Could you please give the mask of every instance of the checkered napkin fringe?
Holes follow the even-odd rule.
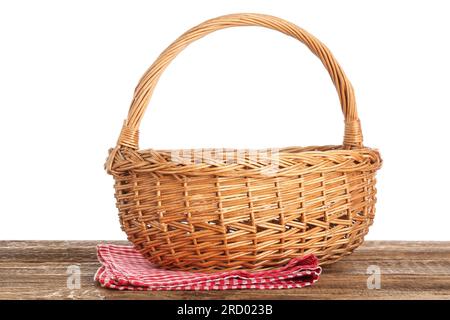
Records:
[[[291,259],[288,264],[278,269],[252,272],[239,270],[211,273],[206,273],[168,270],[161,269],[150,263],[137,251],[131,246],[105,244],[97,245],[97,255],[101,265],[95,276],[95,280],[99,282],[102,287],[121,290],[219,290],[242,289],[277,289],[298,288],[309,286],[318,281],[321,271],[317,258],[313,255],[308,255],[304,257]]]

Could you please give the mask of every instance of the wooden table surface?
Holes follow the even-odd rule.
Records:
[[[332,265],[325,266],[320,280],[314,286],[300,289],[274,290],[239,290],[196,292],[182,291],[150,292],[124,292],[102,288],[92,281],[99,264],[97,260],[95,246],[102,241],[0,241],[0,299],[450,299],[450,242],[409,242],[387,241],[368,241],[352,254]],[[79,266],[81,271],[81,289],[67,289],[67,268],[74,265]],[[379,266],[381,273],[381,289],[368,289],[367,282],[368,277],[367,270],[370,265]]]

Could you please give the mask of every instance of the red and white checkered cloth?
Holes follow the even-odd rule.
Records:
[[[137,251],[131,246],[103,244],[97,246],[97,252],[98,258],[102,265],[98,270],[94,279],[99,282],[102,287],[121,290],[218,290],[241,289],[275,289],[298,288],[309,286],[318,281],[322,269],[318,264],[317,258],[313,255],[293,259],[286,265],[278,269],[252,272],[240,270],[210,273],[164,270],[149,262]]]

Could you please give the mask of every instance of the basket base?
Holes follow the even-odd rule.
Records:
[[[223,263],[217,264],[217,261],[211,261],[207,262],[203,261],[185,259],[181,261],[168,258],[158,259],[149,253],[149,249],[138,245],[134,245],[137,250],[150,262],[154,263],[167,270],[181,271],[204,272],[208,273],[215,272],[219,272],[235,270],[242,270],[253,271],[277,269],[287,264],[291,259],[313,254],[318,258],[320,266],[328,265],[336,262],[350,254],[364,242],[364,237],[367,232],[357,238],[351,244],[345,245],[331,246],[326,250],[316,249],[301,250],[297,253],[293,253],[282,259],[275,259],[276,254],[269,256],[269,259],[258,261],[254,260],[246,263],[239,259],[235,262]]]

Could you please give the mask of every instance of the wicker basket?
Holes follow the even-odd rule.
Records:
[[[187,31],[168,47],[145,73],[137,86],[131,106],[115,148],[111,149],[105,167],[115,180],[115,194],[122,228],[136,248],[150,261],[170,269],[214,271],[228,269],[259,269],[276,267],[292,258],[314,252],[322,264],[328,264],[351,252],[361,244],[374,218],[376,197],[375,173],[382,163],[378,151],[363,146],[360,123],[357,113],[353,88],[339,65],[327,47],[306,31],[291,23],[272,16],[257,14],[233,14],[209,20]],[[190,43],[216,30],[236,26],[260,26],[277,30],[302,42],[322,61],[336,87],[345,119],[344,145],[332,146],[292,147],[267,151],[231,150],[138,150],[138,129],[148,102],[161,74],[174,58]]]

